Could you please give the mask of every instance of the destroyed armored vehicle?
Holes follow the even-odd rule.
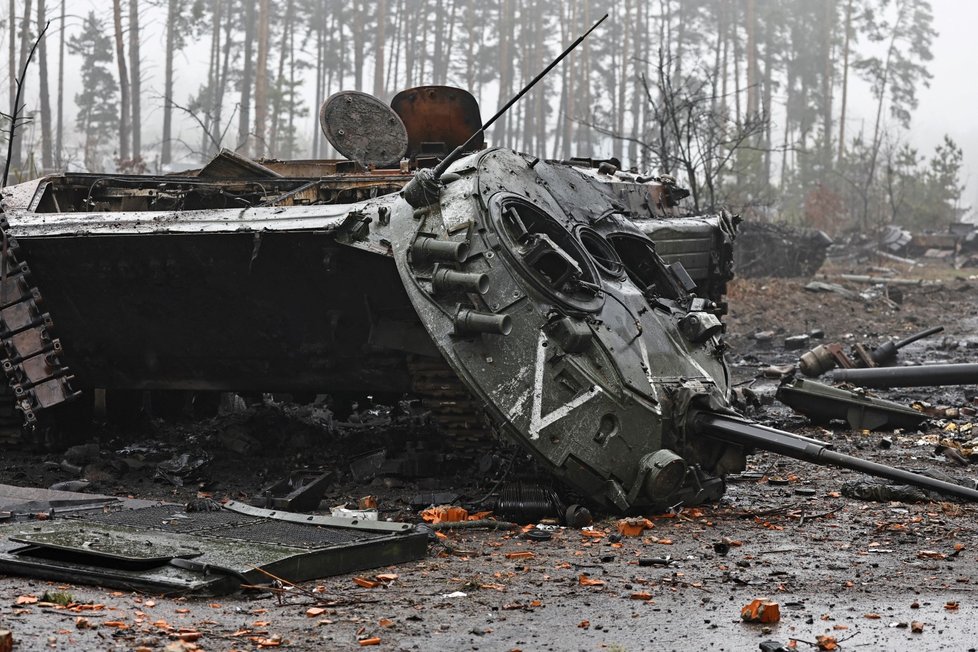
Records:
[[[445,425],[445,437],[463,436],[485,418],[498,437],[518,444],[559,481],[602,509],[622,512],[704,502],[722,495],[724,474],[740,471],[750,448],[765,448],[804,459],[870,469],[818,442],[749,423],[731,409],[722,335],[723,291],[730,276],[734,222],[730,215],[682,216],[678,206],[685,193],[671,179],[649,178],[622,171],[613,161],[553,161],[483,144],[478,108],[469,93],[445,87],[423,87],[399,93],[390,107],[361,92],[331,96],[321,111],[325,133],[349,161],[255,162],[224,152],[195,174],[176,176],[58,174],[5,190],[0,311],[5,371],[26,420],[88,390],[173,390],[312,393],[355,392],[415,393]],[[944,489],[974,498],[978,493],[949,484]],[[906,480],[905,471],[869,471]]]

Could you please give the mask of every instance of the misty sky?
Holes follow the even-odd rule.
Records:
[[[934,59],[929,66],[934,75],[929,88],[919,88],[920,106],[914,114],[911,129],[904,137],[928,158],[946,132],[964,149],[965,165],[962,178],[969,186],[961,200],[964,205],[978,207],[978,128],[973,117],[978,100],[978,89],[973,80],[973,71],[978,58],[978,42],[973,27],[978,17],[978,3],[961,0],[932,0],[935,19],[934,25],[939,34],[933,48]],[[147,5],[141,13],[145,33],[143,38],[144,114],[144,143],[147,148],[155,146],[160,138],[162,116],[159,109],[163,72],[163,27],[165,12]],[[207,39],[188,47],[178,55],[177,68],[176,100],[182,103],[200,84],[206,73]],[[851,76],[849,90],[851,101],[850,118],[847,122],[847,136],[852,137],[863,127],[871,131],[875,105],[867,85]],[[69,145],[73,144],[74,105],[71,100],[78,91],[78,59],[69,56],[66,62],[66,138]],[[69,0],[67,8],[74,16],[68,19],[69,29],[79,24],[82,15],[92,8],[111,25],[111,4],[104,0]],[[321,98],[314,98],[314,84],[310,79],[304,99],[310,111],[300,135],[310,134]],[[178,135],[189,142],[199,142],[194,122],[175,114],[175,125]],[[52,23],[49,51],[52,93],[54,89],[57,61],[57,23]],[[496,97],[487,92],[482,110],[484,116],[492,114],[496,108]],[[37,107],[36,82],[28,91],[28,107]],[[58,3],[49,1],[49,11],[54,15],[58,9]],[[610,152],[595,152],[604,156]],[[179,161],[179,147],[175,153]],[[330,92],[346,89],[334,88]]]

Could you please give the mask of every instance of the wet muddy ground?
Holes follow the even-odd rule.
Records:
[[[598,519],[591,531],[559,529],[550,541],[529,541],[515,532],[467,531],[433,542],[425,560],[361,573],[364,578],[393,574],[373,588],[359,586],[351,575],[329,578],[287,593],[197,598],[164,597],[0,576],[0,630],[12,630],[17,649],[101,650],[162,649],[360,649],[364,640],[392,650],[756,650],[762,641],[797,642],[798,649],[832,649],[832,638],[839,649],[918,650],[970,650],[978,645],[978,506],[953,501],[869,502],[842,496],[843,484],[867,478],[855,472],[817,467],[767,454],[751,456],[747,474],[731,480],[722,503],[649,517],[651,527],[637,537],[618,538],[615,518]],[[756,379],[764,367],[793,362],[800,351],[785,351],[783,337],[822,329],[825,341],[878,343],[943,323],[946,332],[907,348],[900,360],[918,362],[973,362],[978,354],[978,279],[948,269],[901,271],[940,280],[940,284],[902,287],[899,298],[865,285],[845,285],[860,297],[804,291],[807,280],[742,279],[731,286],[727,341],[735,381],[760,397],[752,415],[763,422],[832,442],[838,451],[906,468],[937,470],[963,477],[978,477],[972,466],[957,466],[934,450],[941,437],[968,442],[978,387],[881,391],[883,397],[965,409],[955,418],[935,419],[916,432],[876,433],[853,431],[840,422],[818,429],[772,400],[778,380]],[[252,497],[260,487],[301,465],[326,466],[336,451],[320,439],[330,417],[324,409],[267,407],[198,424],[148,424],[134,430],[108,425],[97,434],[102,452],[85,468],[93,490],[183,503],[202,491],[216,499]],[[407,503],[419,491],[453,491],[472,498],[485,490],[471,467],[447,455],[439,479],[387,477],[361,482],[342,472],[326,496],[327,504],[354,503],[365,494],[377,495],[383,517],[420,519]],[[6,451],[0,468],[0,482],[44,487],[72,476],[43,462],[62,460],[58,451]],[[213,459],[181,487],[154,478],[157,459],[214,448],[216,442],[240,452]],[[415,432],[419,426],[407,406],[391,422],[362,411],[345,444]],[[758,597],[778,602],[781,622],[766,625],[741,622],[741,608]],[[67,592],[75,606],[44,606],[43,593]],[[467,462],[492,477],[495,462],[490,455]],[[136,452],[123,447],[152,441]],[[774,330],[767,342],[754,335]]]

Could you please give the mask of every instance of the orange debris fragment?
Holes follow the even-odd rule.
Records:
[[[777,602],[761,599],[756,599],[741,609],[741,618],[746,622],[773,623],[779,622],[780,618],[780,608]]]
[[[316,617],[321,615],[325,613],[326,609],[319,607],[311,607],[304,613],[308,617]]]
[[[639,537],[646,529],[650,529],[654,527],[653,523],[645,518],[633,517],[619,520],[617,523],[617,529],[623,536],[632,537]]]
[[[446,505],[431,507],[422,511],[421,515],[423,520],[426,522],[434,524],[442,522],[458,522],[467,520],[469,515],[467,510],[461,507]]]
[[[361,510],[377,509],[378,505],[377,499],[373,495],[368,495],[360,498],[358,502],[358,508]]]
[[[652,599],[652,594],[648,592],[635,592],[630,595],[630,598],[634,600],[640,600],[647,601]]]
[[[816,638],[817,648],[820,650],[829,651],[838,650],[838,645],[837,640],[835,637],[824,635],[818,635]]]
[[[504,556],[508,559],[527,559],[535,557],[534,553],[530,551],[521,551],[519,552],[514,552],[508,553]]]
[[[379,586],[379,582],[374,581],[358,576],[353,578],[353,581],[361,587],[371,589]]]
[[[373,646],[378,645],[382,642],[380,637],[371,637],[369,638],[362,639],[358,641],[360,646]]]

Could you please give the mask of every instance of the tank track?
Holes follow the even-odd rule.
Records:
[[[407,362],[411,377],[412,393],[421,399],[422,405],[430,414],[431,421],[442,434],[446,435],[444,443],[463,457],[476,457],[494,449],[498,444],[494,437],[483,407],[469,392],[454,372],[441,358],[410,356]]]
[[[0,363],[13,391],[16,408],[22,413],[25,427],[32,430],[37,424],[36,412],[75,398],[79,393],[71,389],[69,369],[60,362],[62,349],[60,341],[51,337],[53,322],[49,314],[41,310],[42,297],[39,289],[30,283],[30,268],[19,256],[19,244],[9,233],[9,224],[0,208],[0,357]]]

